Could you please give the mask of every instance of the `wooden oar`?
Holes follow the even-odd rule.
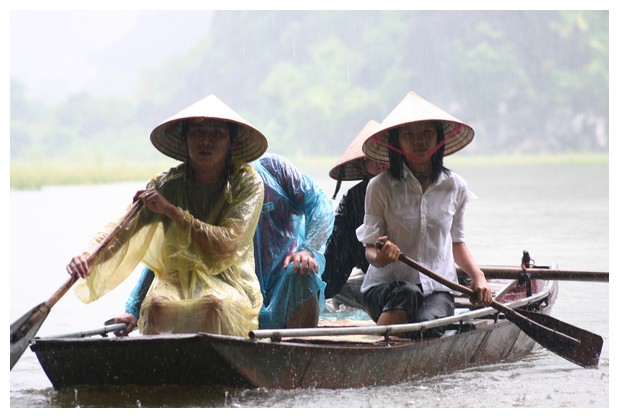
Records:
[[[35,307],[10,325],[10,368],[11,370],[28,346],[30,341],[37,333],[52,308],[58,301],[73,285],[79,278],[78,274],[73,274],[48,300]],[[138,199],[132,206],[115,227],[104,239],[93,253],[88,258],[89,265],[95,261],[103,251],[117,236],[126,226],[139,210],[142,206],[142,202]]]
[[[493,300],[490,306],[499,312],[503,313],[507,319],[516,325],[525,333],[539,344],[549,350],[574,363],[586,368],[597,367],[603,344],[603,337],[565,323],[549,316],[524,310],[515,310]],[[399,260],[452,290],[462,293],[470,297],[476,295],[472,289],[451,281],[426,268],[403,254],[399,255]],[[380,250],[383,242],[377,242],[376,247]]]
[[[538,280],[571,281],[609,283],[609,272],[584,271],[566,270],[543,268],[527,268],[526,271],[530,276],[531,279]],[[487,280],[498,279],[516,279],[518,275],[522,271],[522,267],[483,266],[479,266],[486,276]],[[466,273],[458,268],[458,278],[465,278],[469,276]]]
[[[72,333],[57,335],[42,337],[44,338],[37,337],[37,340],[44,339],[54,339],[77,338],[82,338],[99,335],[97,336],[107,337],[109,333],[113,333],[127,329],[127,325],[123,323],[107,325],[102,328]]]

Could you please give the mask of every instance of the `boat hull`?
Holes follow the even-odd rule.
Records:
[[[278,339],[252,339],[209,334],[179,334],[159,336],[76,338],[46,338],[32,340],[31,347],[55,389],[87,385],[217,385],[290,389],[295,388],[346,388],[393,384],[419,377],[436,375],[472,366],[494,363],[524,356],[533,350],[536,343],[515,325],[497,314],[484,317],[452,324],[447,334],[439,338],[428,338],[417,341],[392,337],[386,340],[378,335],[372,340],[320,337]],[[537,304],[543,313],[549,313],[556,296],[557,286],[552,284]]]
[[[114,337],[90,339],[78,338],[39,340],[33,340],[31,347],[55,389],[85,385],[205,385],[219,384],[240,387],[249,387],[254,386],[229,367],[225,367],[225,362],[211,346],[209,336],[205,334],[181,334],[165,336],[118,338]]]
[[[510,323],[505,321],[492,326],[446,337],[429,339],[418,342],[396,342],[388,346],[384,344],[366,345],[319,342],[287,342],[273,343],[255,342],[251,350],[247,349],[248,341],[211,341],[212,345],[229,364],[234,364],[237,371],[257,387],[285,389],[302,388],[350,388],[379,385],[389,385],[416,378],[441,374],[475,365],[488,364],[525,355],[533,349],[535,342]],[[256,359],[269,359],[267,364]]]

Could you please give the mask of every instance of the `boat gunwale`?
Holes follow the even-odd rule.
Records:
[[[484,319],[499,312],[495,309],[490,307],[486,307],[446,317],[417,323],[381,326],[375,325],[363,327],[359,326],[333,327],[302,328],[290,329],[256,330],[249,332],[251,340],[267,339],[278,340],[283,338],[302,337],[312,337],[344,335],[387,335],[408,332],[423,331],[448,325],[460,323],[464,321],[478,319]],[[505,307],[516,308],[529,305],[533,303],[541,301],[548,297],[557,286],[555,282],[550,281],[542,291],[528,297],[504,303]]]
[[[65,336],[37,337],[31,341],[31,351],[37,351],[41,344],[45,345],[49,343],[58,342],[66,343],[76,341],[112,341],[116,342],[127,341],[140,342],[162,340],[184,340],[204,336],[212,337],[217,339],[261,342],[260,340],[269,339],[273,342],[279,342],[285,338],[363,335],[379,335],[386,336],[406,332],[425,331],[438,327],[461,324],[465,321],[480,319],[489,319],[498,312],[494,308],[485,307],[438,319],[417,323],[381,326],[380,325],[362,326],[355,325],[334,327],[328,326],[323,326],[312,328],[276,329],[250,331],[249,337],[234,336],[205,333],[197,333],[167,334],[111,337],[103,336],[99,338],[87,338],[73,334]],[[557,285],[555,281],[547,281],[547,286],[540,292],[524,298],[504,303],[505,307],[516,308],[542,301],[550,295]]]

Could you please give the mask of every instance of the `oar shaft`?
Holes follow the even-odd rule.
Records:
[[[88,263],[91,264],[98,258],[107,247],[127,225],[131,219],[135,216],[142,206],[143,204],[141,200],[137,200],[131,207],[110,233],[103,239],[96,249],[88,258]],[[73,274],[45,303],[50,310],[60,298],[76,283],[79,278],[78,274]]]
[[[75,284],[79,277],[77,274],[73,274],[60,288],[55,291],[45,303],[45,304],[50,310],[54,306],[57,301]]]
[[[551,317],[533,312],[525,311],[522,314],[507,306],[493,300],[490,306],[496,310],[504,314],[507,319],[540,345],[548,349],[570,361],[583,367],[597,367],[603,345],[603,340],[601,336],[592,333],[562,322]],[[444,278],[402,254],[400,254],[399,260],[453,290],[471,296],[475,291]],[[375,244],[379,250],[383,245],[380,241]]]
[[[464,294],[468,296],[474,296],[474,291],[471,289],[458,283],[449,280],[428,269],[414,260],[410,258],[403,254],[400,254],[399,259],[401,261],[420,272],[428,276],[452,290],[457,291]]]
[[[453,282],[426,268],[414,260],[400,253],[399,260],[447,287],[453,290],[464,294],[470,297],[476,295],[473,290],[458,283]],[[493,299],[490,306],[496,310],[504,314],[513,321],[518,321],[548,332],[552,334],[558,335],[567,342],[571,342],[578,343],[578,340],[537,323]]]
[[[531,279],[542,280],[567,281],[590,282],[609,283],[609,272],[597,271],[587,271],[565,270],[542,268],[527,268],[526,272],[531,275]],[[479,266],[488,280],[497,279],[516,279],[518,274],[522,272],[522,268],[518,267],[507,267]],[[462,270],[458,268],[458,278],[465,278],[469,276]]]
[[[11,350],[10,365],[11,370],[21,356],[28,345],[28,341],[35,336],[51,309],[58,301],[75,283],[78,279],[78,274],[73,274],[48,300],[38,305],[29,312],[11,324],[10,333],[10,346]],[[88,262],[91,263],[97,259],[122,230],[124,230],[143,205],[141,200],[134,202],[131,208],[123,217],[115,227],[102,241],[94,252],[88,258]]]
[[[98,335],[102,336],[106,336],[110,333],[126,330],[127,325],[123,323],[120,324],[114,324],[97,329],[78,332],[52,336],[42,337],[42,339],[51,339],[74,338],[81,338]]]

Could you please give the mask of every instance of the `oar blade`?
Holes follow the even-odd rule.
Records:
[[[538,313],[526,311],[517,311],[493,300],[490,306],[504,314],[508,320],[516,325],[530,337],[542,346],[572,362],[586,368],[597,367],[603,344],[603,338],[597,335],[565,323],[549,316]],[[398,258],[406,264],[451,289],[470,296],[474,294],[471,289],[446,279],[402,254]],[[379,250],[382,245],[380,241],[375,244]]]
[[[76,272],[46,301],[42,303],[30,311],[12,324],[10,329],[11,359],[11,370],[28,346],[30,341],[36,334],[49,313],[52,307],[71,287],[79,278]],[[110,244],[114,242],[119,233],[125,229],[129,223],[136,215],[143,206],[142,200],[137,200],[110,233],[103,239],[94,253],[89,256],[88,262],[91,263],[95,260],[107,249]]]
[[[603,338],[598,335],[566,323],[548,315],[537,312],[529,311],[521,309],[515,309],[518,313],[547,328],[557,331],[557,333],[551,333],[536,326],[524,325],[520,326],[520,328],[542,346],[562,357],[574,363],[586,368],[594,368],[598,366],[603,344]]]
[[[23,353],[40,328],[50,311],[48,307],[45,303],[41,303],[10,325],[10,371],[21,357]]]

